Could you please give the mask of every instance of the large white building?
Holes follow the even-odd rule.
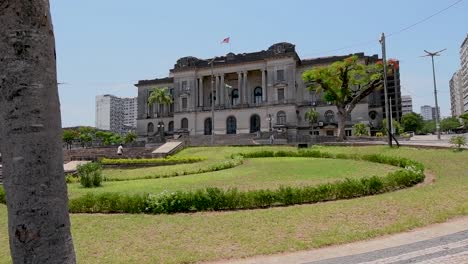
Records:
[[[183,57],[177,61],[167,78],[139,81],[136,85],[138,89],[138,105],[137,134],[141,137],[155,137],[162,128],[167,133],[183,131],[191,136],[200,137],[214,133],[219,135],[234,134],[243,134],[279,131],[290,140],[297,140],[310,135],[337,136],[337,107],[325,100],[322,94],[310,91],[302,79],[302,72],[315,67],[326,66],[349,57],[351,55],[305,59],[301,59],[292,43],[277,43],[265,50],[249,53],[232,53],[212,59],[201,59],[194,57]],[[348,136],[352,135],[353,124],[360,122],[368,124],[372,134],[379,131],[385,114],[383,110],[383,89],[376,91],[357,104],[346,124],[345,131]],[[389,77],[389,97],[398,103],[392,107],[393,117],[401,116],[401,97],[399,82],[399,67]],[[151,90],[158,87],[167,87],[175,100],[172,105],[148,105],[148,97]],[[377,55],[367,56],[362,53],[357,53],[358,61],[365,64],[375,63],[380,60]],[[318,122],[311,124],[305,117],[305,113],[314,108],[319,114]],[[212,125],[212,104],[214,104],[214,129]]]
[[[413,112],[413,108],[412,97],[409,95],[402,95],[401,97],[402,111],[402,115],[404,115]]]
[[[468,112],[468,33],[467,35],[462,43],[460,51],[461,66],[460,73],[460,79],[463,92],[464,112]]]
[[[457,117],[463,113],[464,111],[464,103],[463,90],[461,76],[460,71],[458,71],[453,74],[449,84],[450,88],[451,110],[451,113],[452,117]]]
[[[428,105],[424,105],[422,106],[421,107],[421,116],[424,118],[422,119],[426,121],[430,120],[433,120],[432,109],[432,107]]]
[[[96,96],[96,128],[104,130],[107,130],[118,133],[123,133],[132,130],[136,129],[137,103],[137,98],[121,98],[111,95],[108,94],[104,95],[100,95]]]

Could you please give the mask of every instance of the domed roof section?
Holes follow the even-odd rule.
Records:
[[[295,52],[295,45],[287,42],[282,42],[274,44],[268,48],[268,51],[272,52],[275,54],[279,54],[291,52]]]
[[[191,56],[186,56],[188,57],[183,57],[177,60],[176,64],[175,64],[174,68],[177,69],[188,67],[196,66],[198,62],[202,61],[198,58]]]
[[[231,52],[226,55],[227,60],[234,60],[235,58],[235,54]]]

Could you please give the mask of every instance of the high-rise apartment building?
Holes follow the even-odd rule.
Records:
[[[463,113],[464,111],[463,90],[461,76],[460,71],[458,71],[453,74],[449,84],[450,88],[451,110],[451,113],[452,117],[457,117]]]
[[[402,115],[404,115],[413,112],[413,110],[412,97],[409,95],[402,95],[401,97],[402,111]]]
[[[104,130],[107,130],[118,133],[122,133],[126,132],[130,130],[134,130],[136,126],[136,116],[137,102],[136,98],[121,98],[111,95],[107,94],[105,95],[100,95],[96,96],[96,128]]]
[[[423,120],[428,121],[426,120],[431,120],[433,119],[432,114],[432,107],[428,105],[425,105],[421,106],[421,115],[423,118]]]
[[[468,33],[467,35],[462,43],[460,51],[461,68],[460,69],[460,80],[462,88],[463,98],[464,108],[464,112],[468,112]]]

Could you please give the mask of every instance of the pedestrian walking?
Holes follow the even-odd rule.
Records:
[[[117,155],[121,156],[122,154],[123,156],[123,148],[122,144],[120,144],[117,150]]]

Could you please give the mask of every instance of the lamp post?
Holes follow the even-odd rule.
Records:
[[[391,148],[392,146],[392,142],[390,113],[391,109],[389,109],[388,97],[387,84],[387,72],[386,51],[386,46],[385,37],[384,33],[382,33],[380,41],[382,48],[382,55],[383,73],[384,93],[385,109],[385,113],[387,121],[387,125],[386,123],[387,128],[388,140],[388,144]]]
[[[214,62],[224,62],[224,60],[216,60],[216,57],[214,57],[209,63],[211,67],[211,119],[212,123],[211,140],[211,145],[214,145],[214,140],[215,128],[214,117],[215,103],[214,86],[214,70],[213,66]]]
[[[163,143],[164,139],[164,123],[162,123],[162,121],[158,123],[157,128],[158,126],[158,130],[160,133],[161,140]]]
[[[440,56],[440,52],[441,53],[447,49],[445,49],[435,52],[430,52],[426,50],[423,51],[427,54],[426,55],[420,57],[428,57],[430,56],[432,61],[433,77],[434,95],[435,99],[436,117],[436,125],[437,137],[439,141],[441,139],[440,126],[440,122],[438,102],[437,93],[436,82],[435,71],[434,60],[434,56]]]

